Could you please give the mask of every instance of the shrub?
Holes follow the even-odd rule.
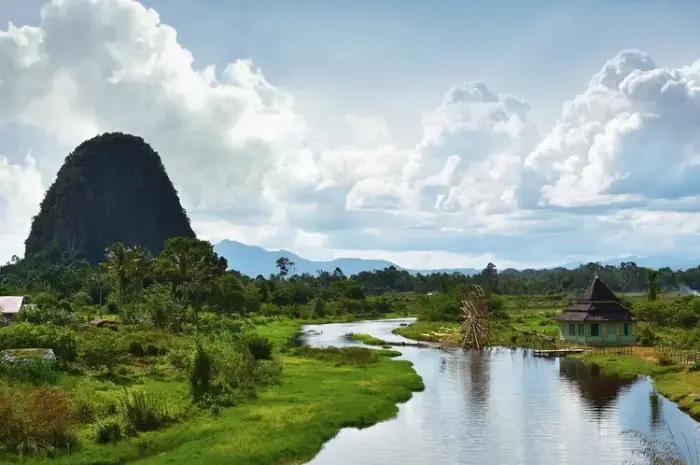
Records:
[[[195,350],[190,377],[191,392],[194,401],[198,402],[203,399],[205,395],[209,394],[211,387],[211,383],[213,376],[213,370],[211,357],[200,343],[198,343]]]
[[[273,349],[273,345],[269,339],[265,337],[254,335],[246,337],[249,350],[255,360],[270,360],[272,357]]]
[[[97,422],[93,427],[93,435],[94,439],[98,444],[115,443],[122,439],[124,437],[121,425],[119,421],[115,419],[104,419]]]
[[[638,341],[640,345],[645,346],[653,346],[657,339],[655,334],[652,329],[648,326],[644,326],[638,335]]]
[[[24,306],[17,315],[17,320],[35,324],[53,324],[59,326],[69,326],[78,323],[81,319],[79,316],[63,307],[54,307]]]
[[[28,453],[51,452],[56,449],[68,449],[77,444],[77,439],[73,431],[73,415],[70,399],[66,392],[53,388],[41,388],[15,394],[11,397],[7,396],[0,396],[0,451],[21,454]]]
[[[95,369],[99,369],[103,367],[111,374],[116,366],[120,364],[124,356],[124,352],[119,343],[116,333],[110,329],[100,329],[102,328],[86,331],[80,345],[80,353],[81,359],[86,366]]]
[[[157,430],[175,421],[175,420],[160,403],[156,397],[148,393],[139,391],[134,391],[127,393],[122,397],[122,409],[127,430],[133,432],[143,432]]]
[[[24,322],[20,322],[1,328],[0,329],[0,347],[5,349],[28,348],[48,348],[52,349],[57,357],[69,362],[75,360],[77,353],[77,348],[75,332],[68,328],[49,324],[41,325],[37,325]]]
[[[326,316],[326,306],[324,301],[320,298],[316,298],[314,301],[313,308],[313,313],[316,317],[323,318]]]
[[[136,341],[133,341],[129,343],[129,351],[132,355],[137,356],[144,356],[146,355],[146,351],[145,351],[143,346],[140,342]]]

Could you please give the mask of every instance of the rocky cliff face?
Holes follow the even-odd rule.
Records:
[[[142,138],[122,133],[107,133],[83,142],[67,157],[54,182],[47,192],[38,215],[34,217],[30,233],[25,243],[25,255],[30,257],[55,241],[65,251],[78,254],[94,264],[103,260],[106,247],[116,242],[144,247],[155,254],[159,253],[167,239],[173,237],[195,237],[188,218],[180,203],[177,193],[166,173],[160,157]]]

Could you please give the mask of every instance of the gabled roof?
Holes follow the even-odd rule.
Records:
[[[0,296],[0,313],[7,314],[17,314],[22,306],[24,300],[24,296]]]
[[[596,275],[591,283],[584,291],[580,299],[580,300],[592,302],[617,302],[618,300],[612,291],[601,281],[597,275]]]

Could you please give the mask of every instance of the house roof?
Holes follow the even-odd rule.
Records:
[[[618,300],[614,294],[600,279],[597,274],[592,281],[582,294],[580,300],[596,302],[617,302]]]
[[[0,312],[4,314],[17,314],[22,306],[24,300],[24,296],[0,296]]]
[[[618,321],[633,321],[634,317],[628,309],[620,303],[619,299],[615,295],[596,275],[592,281],[579,298],[571,303],[564,312],[559,315],[558,320],[565,322],[595,322]]]

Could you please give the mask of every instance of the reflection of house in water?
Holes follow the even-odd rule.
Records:
[[[633,384],[637,378],[629,378],[603,374],[599,366],[587,364],[575,359],[563,358],[560,361],[560,374],[562,378],[572,381],[576,386],[580,392],[583,399],[597,419],[601,418],[604,412],[608,409],[618,396],[621,390]]]

